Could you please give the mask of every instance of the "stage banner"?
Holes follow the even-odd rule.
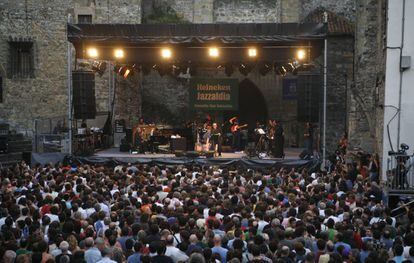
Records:
[[[238,110],[238,79],[225,79],[195,78],[191,78],[190,81],[190,89],[189,93],[190,97],[189,101],[190,105],[190,108],[201,110]]]
[[[297,100],[297,79],[293,79],[285,78],[283,80],[283,91],[282,96],[283,100]]]

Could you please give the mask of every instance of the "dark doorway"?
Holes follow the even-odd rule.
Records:
[[[228,112],[226,115],[227,120],[233,116],[239,116],[239,124],[247,124],[250,131],[254,130],[256,126],[256,122],[258,121],[263,124],[266,122],[268,115],[265,99],[264,99],[263,95],[256,85],[250,80],[246,78],[239,83],[239,110],[235,112]]]

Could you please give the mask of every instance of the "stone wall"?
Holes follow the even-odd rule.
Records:
[[[353,45],[354,41],[351,36],[345,37],[339,37],[331,36],[328,38],[327,75],[327,119],[326,134],[327,152],[331,153],[336,149],[338,141],[347,130],[347,105],[349,102],[349,88],[352,84],[353,70]]]
[[[349,21],[354,22],[356,17],[356,2],[365,1],[363,0],[341,0],[337,1],[329,0],[301,0],[301,19],[305,18],[306,16],[314,10],[321,7],[327,10],[334,12],[339,15],[343,16],[349,20]]]
[[[243,0],[215,0],[214,3],[214,22],[219,23],[237,23],[248,22],[246,23],[255,22],[257,23],[262,22],[278,22],[280,18],[280,0],[261,0],[257,1]]]
[[[368,151],[372,151],[380,152],[382,146],[383,113],[379,105],[383,103],[383,99],[385,63],[385,55],[384,51],[385,41],[385,1],[373,0],[358,1],[359,5],[357,9],[356,20],[355,47],[355,82],[351,89],[351,95],[349,119],[349,128],[350,144],[351,148],[361,148]]]
[[[58,0],[53,7],[47,2],[17,0],[15,1],[0,1],[0,66],[6,73],[9,63],[9,37],[24,37],[33,39],[34,45],[34,78],[4,78],[3,103],[0,103],[0,121],[8,121],[13,128],[31,133],[35,119],[62,116],[67,113],[66,70],[66,52],[67,48],[66,35],[66,24],[69,5],[67,0]]]
[[[4,87],[3,92],[3,103],[0,103],[0,120],[10,123],[11,127],[19,131],[27,131],[30,135],[33,131],[35,119],[43,120],[48,118],[65,117],[67,113],[67,51],[66,26],[68,14],[93,14],[93,22],[102,23],[140,23],[141,17],[141,0],[112,0],[108,1],[74,0],[55,0],[52,5],[50,1],[21,0],[14,1],[0,1],[0,72],[3,76]],[[10,37],[23,37],[33,39],[34,47],[34,78],[5,78],[9,61],[9,46],[8,41]],[[97,111],[108,111],[108,72],[102,77],[96,76]]]

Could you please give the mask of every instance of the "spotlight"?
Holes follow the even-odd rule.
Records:
[[[286,68],[282,65],[275,64],[275,73],[280,76],[285,76],[287,72]]]
[[[225,65],[225,71],[224,69],[225,74],[229,77],[234,73],[234,69],[232,64],[230,63],[229,63]]]
[[[127,66],[123,66],[121,67],[120,67],[118,72],[120,76],[121,74],[121,76],[126,79],[128,76],[132,74],[132,69]]]
[[[262,63],[261,63],[258,70],[261,75],[264,76],[269,72],[271,71],[272,67],[270,63],[264,62]]]
[[[211,47],[210,49],[209,47],[209,56],[215,58],[219,57],[219,49],[215,47]]]
[[[299,60],[304,60],[306,57],[306,51],[303,49],[299,49],[296,53],[296,58]]]
[[[180,76],[179,75],[182,71],[182,69],[180,65],[174,65],[176,64],[172,65],[171,74],[176,77]]]
[[[257,49],[255,48],[249,48],[248,51],[248,56],[251,58],[255,58],[257,55]]]
[[[97,58],[98,56],[98,50],[95,48],[89,48],[88,47],[87,52],[88,57],[93,58]]]
[[[114,54],[115,58],[119,59],[124,58],[124,53],[123,49],[115,49]]]
[[[103,75],[105,71],[107,66],[106,62],[94,61],[92,64],[92,70],[96,72],[101,76]]]
[[[153,67],[153,69],[157,71],[162,78],[167,72],[167,70],[165,66],[161,65],[159,65],[155,64]]]
[[[294,64],[295,63],[290,62],[288,63],[283,65],[287,72],[294,72],[296,68]]]
[[[310,63],[304,63],[302,64],[297,67],[296,66],[296,70],[301,71],[311,71],[315,69],[315,65]]]
[[[239,72],[245,76],[246,76],[251,72],[252,68],[252,66],[248,64],[242,64],[244,63],[240,64],[239,68]]]
[[[164,59],[170,59],[172,57],[172,53],[171,49],[167,48],[163,48],[162,50],[161,48],[161,57]]]

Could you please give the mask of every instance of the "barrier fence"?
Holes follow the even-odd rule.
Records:
[[[37,153],[50,152],[60,152],[67,153],[69,145],[68,122],[67,117],[54,117],[56,118],[40,119],[34,120],[33,151]]]
[[[410,190],[414,189],[414,155],[397,154],[388,156],[387,165],[387,175],[389,186],[391,190]]]

